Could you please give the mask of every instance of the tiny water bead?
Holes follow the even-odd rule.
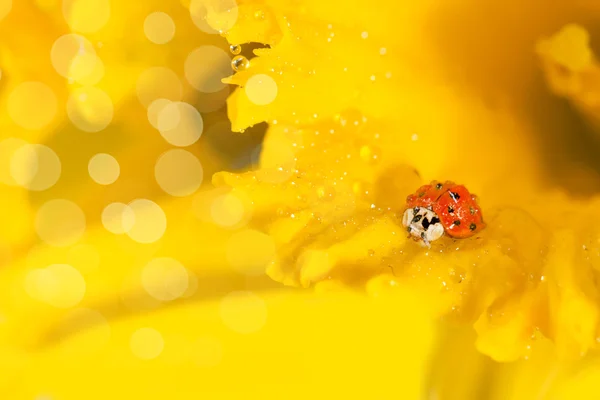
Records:
[[[241,46],[242,45],[233,44],[231,45],[230,46],[230,52],[234,55],[238,55],[240,54],[242,49]]]
[[[265,18],[265,14],[263,10],[258,10],[254,12],[254,18],[258,20],[263,20]]]
[[[248,68],[250,64],[248,59],[242,55],[238,55],[232,59],[231,64],[233,70],[237,72],[240,71],[244,70]]]

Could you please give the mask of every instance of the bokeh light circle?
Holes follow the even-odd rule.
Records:
[[[134,222],[130,229],[125,232],[134,241],[145,244],[152,243],[160,240],[166,230],[167,224],[167,219],[165,214],[161,207],[153,201],[146,199],[137,199],[128,204],[129,208],[133,211],[134,217]]]
[[[85,280],[79,271],[70,265],[66,264],[54,264],[45,268],[32,270],[26,275],[25,282],[25,288],[27,293],[33,298],[46,303],[58,308],[69,308],[75,306],[80,303],[84,296],[86,291],[86,284]]]
[[[20,185],[13,178],[11,170],[11,166],[15,152],[24,146],[30,144],[21,138],[10,137],[0,141],[0,182],[7,185],[15,186]]]
[[[49,244],[55,246],[68,246],[77,242],[85,232],[86,222],[85,214],[78,205],[71,201],[64,199],[54,199],[46,202],[38,209],[35,219],[35,230],[40,239]]]
[[[105,153],[100,153],[93,156],[88,163],[88,171],[91,178],[97,183],[103,185],[108,185],[114,183],[118,178],[120,174],[120,166],[117,160],[112,156]]]
[[[235,0],[191,0],[189,7],[190,13],[192,20],[197,27],[205,33],[216,34],[220,32],[226,32],[230,30],[238,20],[238,7]],[[213,11],[212,14],[209,10]]]
[[[127,204],[115,202],[106,206],[102,211],[101,220],[104,227],[110,232],[116,234],[123,234],[129,231],[133,226],[135,222],[135,216],[134,212]]]
[[[190,52],[184,64],[185,77],[190,84],[199,91],[205,93],[213,93],[223,90],[227,85],[220,80],[232,75],[231,64],[231,58],[224,50],[212,45],[205,45],[197,48]]]
[[[87,132],[98,132],[106,128],[113,119],[114,111],[112,100],[105,92],[98,88],[90,86],[77,89],[71,93],[67,102],[67,114],[72,123],[81,130]]]
[[[210,214],[210,221],[222,227],[229,228],[238,228],[247,223],[251,217],[252,209],[252,201],[242,190],[234,189],[225,192],[219,195],[216,194],[210,199],[210,203],[206,205]]]
[[[160,156],[155,165],[155,178],[159,186],[167,193],[173,196],[182,197],[190,195],[197,191],[201,184],[203,179],[203,169],[201,164],[197,157],[188,151],[181,149],[174,149],[166,152]]]
[[[278,86],[274,79],[265,74],[256,74],[249,78],[244,87],[245,94],[252,103],[260,106],[267,105],[273,102],[277,96],[278,92]]]
[[[62,9],[64,17],[71,30],[75,32],[88,33],[95,33],[105,26],[110,17],[111,9],[109,0],[62,0]]]
[[[175,24],[172,18],[167,14],[163,12],[153,12],[147,16],[144,22],[144,32],[148,40],[156,44],[164,44],[169,42],[173,37],[175,33]]]
[[[161,98],[167,99],[173,101],[178,101],[182,98],[183,92],[183,86],[177,74],[170,69],[165,67],[151,67],[142,72],[138,78],[136,85],[136,90],[138,98],[144,107],[148,107],[154,100]]]
[[[66,78],[81,81],[93,74],[98,67],[97,65],[100,61],[91,42],[83,36],[71,33],[60,36],[53,44],[50,52],[52,64],[57,73]]]
[[[14,151],[10,160],[10,172],[13,179],[16,183],[30,190],[37,191],[43,191],[53,186],[58,180],[61,174],[62,166],[59,158],[53,150],[46,146],[38,144],[26,144]]]
[[[168,99],[163,98],[159,98],[154,100],[148,105],[147,112],[147,116],[150,123],[155,129],[159,129],[158,123],[158,119],[159,115],[164,108],[168,105],[172,103],[172,101]]]
[[[198,141],[202,134],[204,127],[204,122],[198,110],[189,104],[184,102],[171,102],[163,106],[158,114],[156,122],[161,135],[166,141],[175,146],[184,147],[189,146]]]
[[[133,354],[137,357],[143,360],[150,360],[159,356],[162,352],[164,348],[164,340],[162,334],[155,329],[147,327],[139,329],[132,334],[130,340],[130,347]]]
[[[188,288],[189,282],[188,270],[178,261],[169,257],[162,257],[151,260],[142,270],[141,279],[142,285],[148,294],[158,300],[165,301],[170,301],[182,297]]]

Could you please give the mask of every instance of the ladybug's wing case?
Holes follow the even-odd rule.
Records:
[[[456,185],[452,182],[448,181],[442,184],[441,182],[436,181],[432,181],[430,184],[421,186],[415,193],[408,196],[407,201],[406,208],[423,207],[432,207],[442,194],[451,187]]]
[[[455,185],[441,195],[434,205],[434,211],[438,216],[448,235],[455,238],[466,238],[474,235],[486,227],[482,215],[481,210],[476,201],[476,197],[470,194],[464,186],[460,185]]]

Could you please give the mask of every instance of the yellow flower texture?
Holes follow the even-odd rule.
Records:
[[[199,0],[124,2],[104,0],[0,0],[0,125],[0,396],[15,400],[241,398],[563,399],[599,397],[599,304],[596,283],[600,262],[598,147],[598,64],[593,52],[600,9],[593,1],[527,2],[422,2]],[[474,237],[457,241],[445,236],[427,249],[410,239],[400,221],[406,196],[428,181],[449,179],[464,185],[479,198],[487,228]]]

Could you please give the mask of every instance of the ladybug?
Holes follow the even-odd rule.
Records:
[[[408,196],[406,200],[406,208],[403,215],[402,222],[407,229],[410,236],[429,247],[431,242],[440,238],[445,234],[453,238],[462,239],[470,237],[476,234],[486,227],[475,195],[469,193],[465,186],[449,181],[443,182],[434,181],[429,184],[420,187],[415,193]]]

